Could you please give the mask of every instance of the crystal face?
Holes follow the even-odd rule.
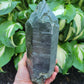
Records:
[[[58,41],[59,28],[58,21],[56,17],[49,8],[45,1],[45,0],[41,2],[40,2],[36,9],[31,15],[29,19],[27,21],[25,25],[26,35],[26,43],[27,49],[28,63],[28,67],[30,74],[31,80],[39,84],[42,84],[43,79],[45,79],[49,77],[50,77],[54,70],[56,58],[57,47]]]

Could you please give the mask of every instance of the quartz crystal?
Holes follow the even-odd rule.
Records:
[[[27,63],[28,63],[28,67],[30,75],[32,81],[38,84],[43,84],[44,80],[49,77],[50,77],[53,72],[54,72],[54,68],[56,63],[56,56],[57,50],[58,38],[59,30],[58,19],[56,17],[49,8],[48,5],[47,5],[45,0],[43,0],[43,1],[39,3],[36,9],[31,15],[29,19],[27,21],[25,25],[26,37],[27,54],[28,58]]]

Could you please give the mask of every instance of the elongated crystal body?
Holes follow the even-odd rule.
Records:
[[[30,74],[31,80],[39,84],[42,84],[43,79],[45,79],[49,77],[50,77],[54,70],[56,58],[57,47],[58,41],[59,28],[58,21],[56,17],[49,8],[45,1],[46,0],[42,0],[44,1],[40,2],[36,9],[31,15],[29,19],[27,21],[25,25],[26,35],[26,42],[27,50],[28,62],[28,66]]]

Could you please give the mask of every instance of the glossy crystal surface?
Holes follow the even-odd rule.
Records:
[[[54,70],[56,58],[57,47],[58,41],[59,27],[58,23],[58,19],[56,17],[49,8],[45,1],[46,0],[43,0],[43,1],[39,3],[36,9],[31,15],[29,19],[27,21],[25,25],[26,35],[26,42],[27,50],[28,62],[28,66],[30,74],[31,80],[39,84],[42,84],[43,79],[45,79],[49,77],[50,77]]]

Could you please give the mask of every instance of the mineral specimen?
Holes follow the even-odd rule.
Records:
[[[49,77],[50,77],[54,70],[56,58],[57,47],[58,41],[59,27],[58,23],[58,19],[56,17],[49,8],[45,1],[46,0],[42,0],[44,1],[40,2],[36,9],[31,15],[29,19],[27,21],[25,25],[26,35],[26,43],[27,49],[28,63],[28,67],[30,75],[32,81],[38,84],[43,84],[43,80]]]

